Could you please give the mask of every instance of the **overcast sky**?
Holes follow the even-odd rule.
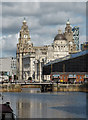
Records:
[[[24,17],[26,18],[27,24],[28,25],[31,38],[32,43],[33,41],[34,46],[40,46],[52,44],[53,41],[55,36],[58,32],[58,29],[62,29],[62,31],[63,33],[68,19],[69,19],[72,27],[77,26],[79,26],[80,30],[80,34],[79,39],[80,37],[80,43],[84,43],[82,42],[86,41],[86,3],[84,2],[3,2],[0,6],[2,6],[2,17],[0,18],[0,22],[2,18],[2,24],[0,24],[0,28],[2,28],[2,37],[0,33],[0,52],[2,49],[2,53],[0,57],[15,56],[16,56],[16,45],[18,42],[18,34],[21,28]]]

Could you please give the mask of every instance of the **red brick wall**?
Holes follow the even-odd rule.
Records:
[[[68,81],[68,75],[60,75],[60,80],[64,80],[62,81],[66,82]]]
[[[76,75],[76,80],[77,82],[82,81],[84,81],[84,75]]]

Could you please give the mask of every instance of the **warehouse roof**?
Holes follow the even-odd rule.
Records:
[[[62,58],[56,59],[52,61],[51,61],[44,65],[44,66],[48,66],[48,65],[60,62],[71,59],[75,58],[88,54],[88,50],[83,51],[79,52],[78,52],[74,54],[67,55],[67,56]]]

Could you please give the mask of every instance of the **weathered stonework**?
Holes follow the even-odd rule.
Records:
[[[47,80],[51,79],[49,78],[50,76],[45,77],[47,78],[43,78],[42,74],[42,68],[43,64],[44,64],[52,60],[54,60],[58,58],[64,57],[70,53],[74,52],[75,50],[75,46],[73,38],[73,34],[72,29],[69,22],[66,23],[65,33],[62,33],[60,29],[59,32],[54,39],[53,44],[51,45],[46,46],[42,46],[38,47],[39,46],[33,46],[33,43],[31,41],[29,32],[26,20],[24,18],[23,24],[20,31],[19,43],[17,45],[17,74],[19,81],[24,82],[22,81],[28,80],[29,76],[30,77],[35,80],[41,82],[42,80],[43,79],[49,79]]]

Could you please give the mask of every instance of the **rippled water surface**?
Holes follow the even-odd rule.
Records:
[[[14,112],[18,119],[19,118],[86,118],[87,112],[86,114],[87,104],[87,93],[79,92],[63,92],[45,93],[40,93],[39,89],[23,89],[23,91],[18,93],[14,92],[7,92],[3,93],[3,103],[7,101],[9,101]]]

